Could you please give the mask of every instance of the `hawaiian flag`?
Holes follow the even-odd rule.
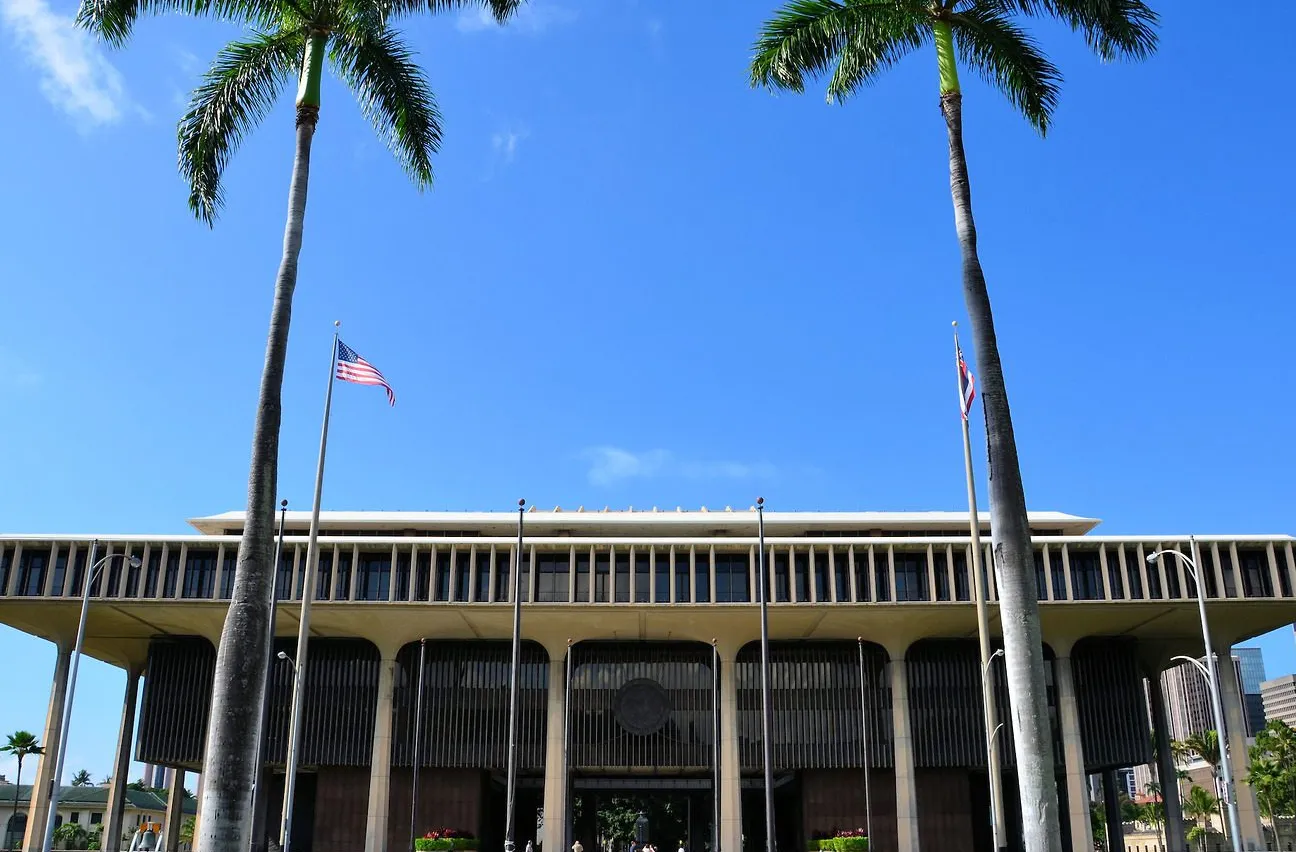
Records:
[[[976,395],[975,388],[975,379],[968,367],[960,347],[956,347],[959,373],[961,414],[964,420],[968,420],[968,414]]]
[[[395,400],[394,392],[379,370],[360,356],[339,339],[337,345],[337,355],[336,378],[344,381],[363,385],[380,386],[386,390],[387,398],[390,405],[394,406]]]

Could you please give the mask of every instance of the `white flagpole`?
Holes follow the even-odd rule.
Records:
[[[956,322],[953,322],[956,352],[956,376],[960,410],[965,412],[961,419],[969,511],[969,526],[971,542],[973,584],[976,604],[981,670],[983,708],[991,804],[991,816],[994,850],[1005,850],[1002,780],[995,735],[997,731],[994,692],[987,674],[992,660],[986,600],[986,581],[983,569],[979,522],[971,452],[967,405],[964,394],[961,358]]]
[[[762,716],[764,787],[766,852],[776,852],[775,818],[773,796],[773,751],[772,747],[773,721],[770,676],[768,613],[769,582],[767,575],[767,560],[765,548],[763,515],[764,507],[763,497],[757,497],[759,551],[758,562],[758,578],[760,585],[761,700]]]
[[[290,852],[296,775],[301,753],[302,722],[311,607],[317,575],[319,519],[332,393],[336,368],[340,322],[335,322],[315,484],[305,574],[303,585],[296,656],[293,661],[294,675],[283,808],[283,817],[280,844],[282,852]]]
[[[514,813],[518,772],[517,763],[517,717],[519,698],[519,685],[521,658],[521,621],[522,567],[524,556],[524,530],[525,500],[521,498],[518,502],[518,525],[517,548],[511,580],[512,584],[513,608],[508,729],[508,760],[506,782],[506,814],[504,852],[514,852],[516,822]]]

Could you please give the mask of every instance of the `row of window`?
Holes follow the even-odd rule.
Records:
[[[534,577],[530,556],[522,562],[522,600],[542,602],[649,603],[682,602],[752,602],[756,572],[753,552],[665,546],[535,553]],[[969,601],[971,594],[967,548],[938,546],[928,549],[820,545],[771,548],[768,555],[772,602]],[[423,548],[395,553],[326,546],[320,550],[313,595],[320,600],[471,602],[503,602],[511,599],[513,550],[493,547]],[[1034,551],[1039,600],[1106,600],[1183,599],[1197,595],[1192,576],[1170,558],[1146,565],[1142,545],[1108,545],[1095,547],[1049,545]],[[230,597],[236,572],[236,548],[221,549],[193,547],[133,547],[130,552],[144,551],[138,568],[116,558],[94,577],[91,592],[98,597],[203,599]],[[1282,543],[1270,549],[1249,544],[1235,549],[1227,544],[1204,544],[1200,553],[1208,597],[1292,597],[1290,549]],[[80,596],[86,568],[87,548],[39,547],[0,547],[0,594],[42,596],[48,580],[52,595]],[[305,584],[305,546],[285,552],[276,573],[277,598],[300,598]]]

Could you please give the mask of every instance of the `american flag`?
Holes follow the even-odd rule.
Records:
[[[960,346],[956,348],[958,362],[960,386],[960,398],[962,417],[966,420],[976,395],[975,388],[975,379],[968,367]]]
[[[379,370],[360,356],[343,342],[338,339],[336,378],[344,381],[363,385],[380,386],[386,390],[387,398],[390,405],[394,406],[395,400],[394,392]]]

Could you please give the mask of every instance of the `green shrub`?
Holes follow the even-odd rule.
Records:
[[[456,852],[474,852],[480,848],[478,839],[458,838],[424,838],[416,838],[415,845],[417,852],[449,852],[452,848]]]
[[[836,837],[817,840],[817,852],[868,852],[869,842],[867,837]]]

